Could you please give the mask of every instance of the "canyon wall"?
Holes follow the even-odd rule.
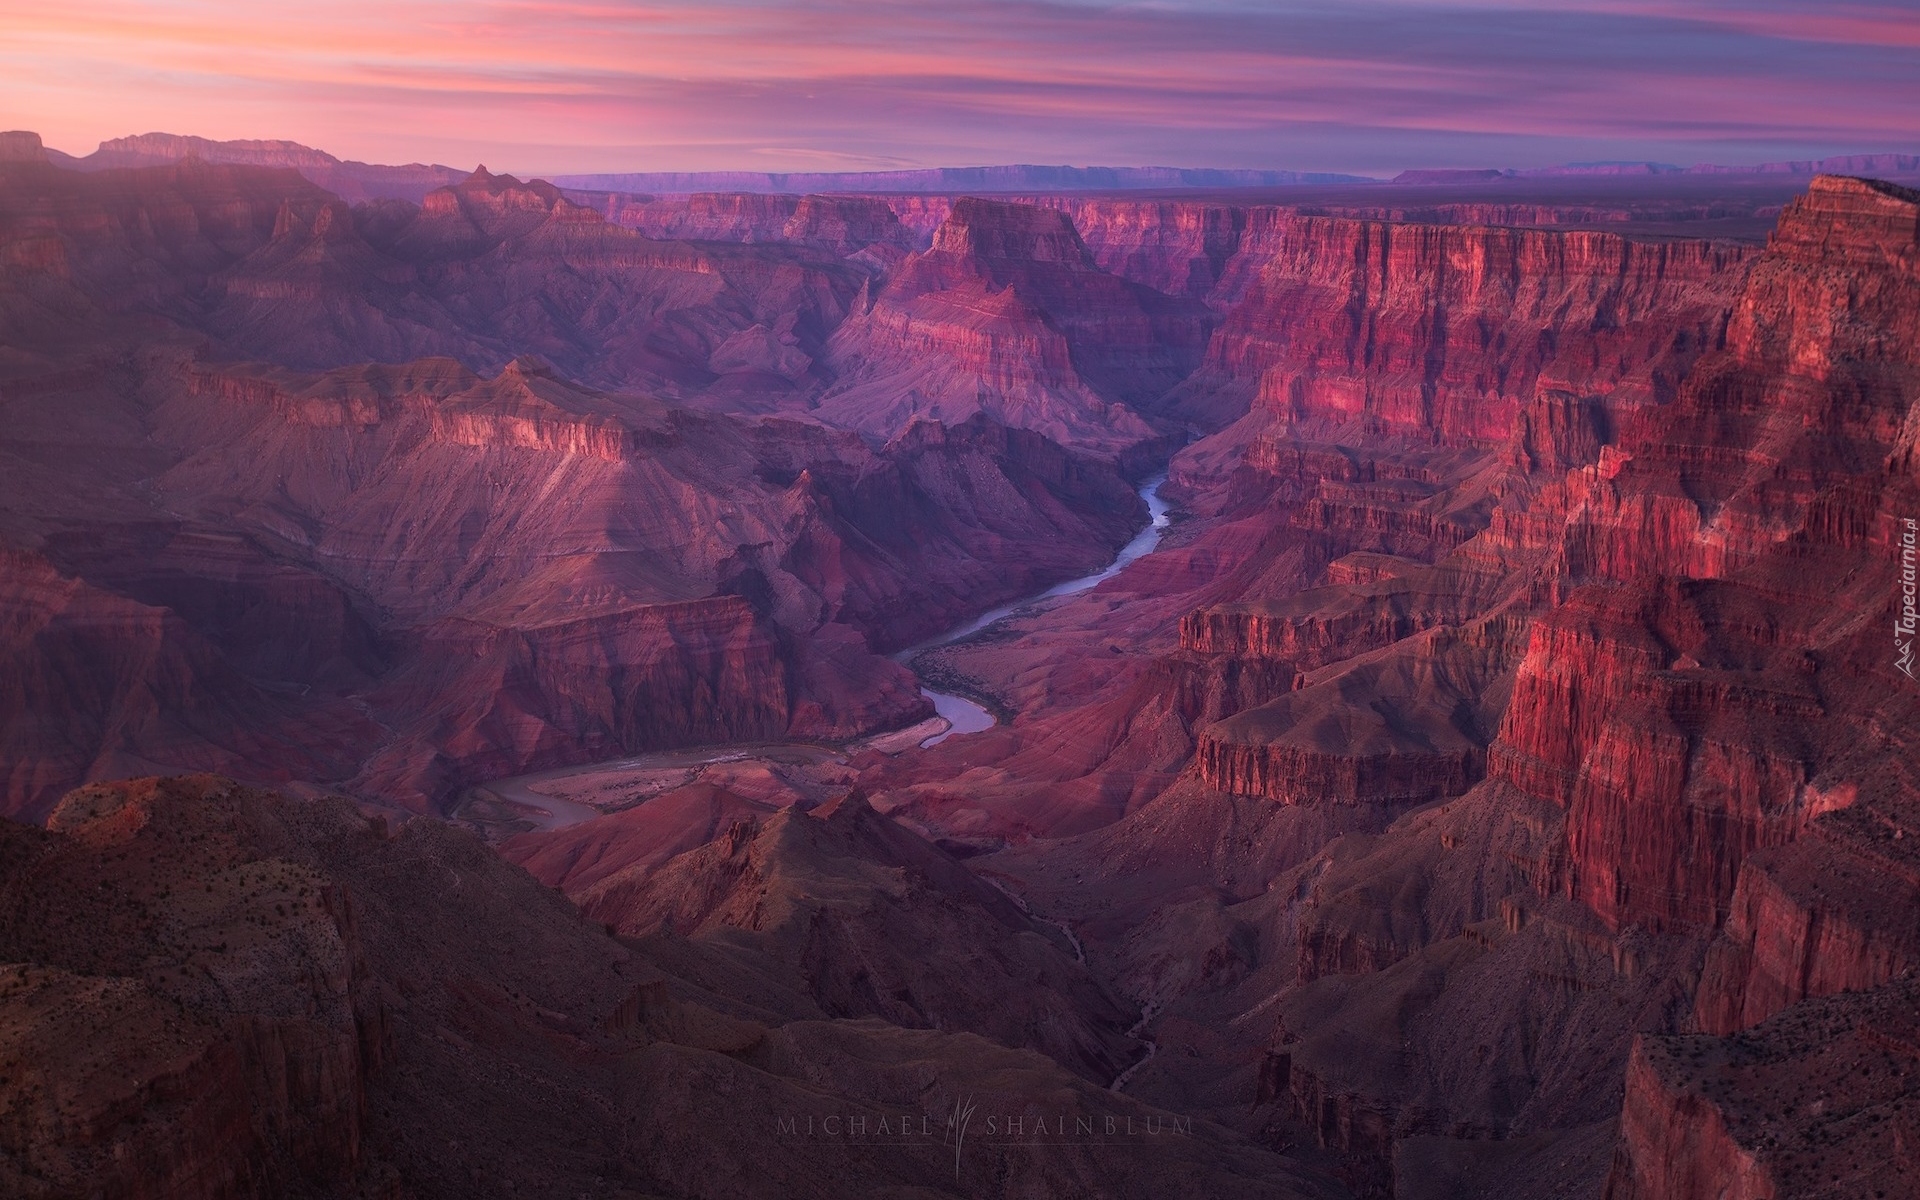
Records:
[[[1919,379],[1912,354],[1916,206],[1910,196],[1857,181],[1824,179],[1790,209],[1736,306],[1725,353],[1698,367],[1671,408],[1646,414],[1618,457],[1569,478],[1571,512],[1563,545],[1568,576],[1597,579],[1541,626],[1518,676],[1496,771],[1570,811],[1571,888],[1610,920],[1688,921],[1712,929],[1728,909],[1741,859],[1749,850],[1794,839],[1834,801],[1844,779],[1830,774],[1889,697],[1863,681],[1878,676],[1889,689],[1902,680],[1873,648],[1872,626],[1893,600],[1897,515],[1907,506],[1912,477],[1894,468]],[[1860,681],[1831,681],[1837,662],[1851,662]]]
[[[1164,436],[1135,413],[1134,407],[1169,389],[1189,371],[1206,331],[1202,309],[1101,270],[1070,219],[1047,209],[964,198],[955,202],[928,249],[905,260],[872,298],[870,308],[849,318],[835,334],[826,359],[840,377],[822,398],[819,414],[853,427],[898,428],[916,411],[955,421],[979,411],[1080,447],[1121,450]]]
[[[440,822],[368,820],[338,796],[297,801],[204,775],[93,786],[63,799],[47,831],[0,821],[0,1113],[0,1187],[17,1196],[467,1195],[608,1190],[720,1200],[817,1194],[1056,1195],[1087,1185],[1108,1196],[1332,1199],[1342,1193],[1328,1177],[1217,1128],[1172,1115],[1113,1092],[1039,1054],[993,1043],[1002,1013],[937,1007],[940,1029],[923,1020],[837,1020],[836,996],[897,1014],[902,997],[862,992],[855,957],[837,951],[831,921],[798,965],[768,954],[751,960],[686,937],[617,937],[465,832]],[[906,831],[861,815],[858,799],[819,817],[794,812],[763,834],[800,852],[761,846],[759,859],[801,874],[833,860],[860,885],[841,898],[887,907],[899,896],[865,878],[909,867],[924,895],[901,906],[901,921],[940,924],[960,943],[1099,998],[1083,968],[1032,930],[1002,894]],[[1044,1098],[1049,1121],[1163,1131],[1151,1153],[1126,1162],[1086,1144],[973,1145],[993,1155],[957,1158],[936,1127],[954,1097]],[[858,1154],[840,1136],[806,1137],[807,1118],[877,1127],[888,1119],[886,1153]],[[771,909],[795,897],[791,878],[773,875]],[[1094,1030],[1084,1049],[1098,1061],[1113,1033]],[[750,876],[733,882],[748,905],[756,888]],[[960,971],[961,959],[904,965]]]
[[[1225,505],[1263,506],[1273,527],[1265,553],[1286,570],[1266,572],[1231,601],[1190,612],[1180,624],[1183,649],[1214,657],[1279,659],[1300,673],[1297,695],[1198,734],[1200,777],[1225,790],[1300,795],[1315,789],[1278,783],[1287,772],[1262,764],[1264,744],[1322,724],[1329,745],[1367,742],[1359,731],[1387,711],[1373,754],[1389,755],[1403,782],[1385,790],[1401,804],[1460,793],[1483,773],[1507,675],[1525,651],[1527,616],[1541,600],[1526,574],[1551,556],[1552,529],[1532,530],[1521,544],[1500,537],[1568,472],[1599,460],[1619,421],[1661,402],[1702,353],[1718,344],[1745,269],[1741,250],[1702,243],[1645,244],[1612,235],[1408,227],[1326,218],[1290,218],[1248,231],[1240,255],[1267,258],[1210,343],[1206,362],[1176,395],[1200,396],[1219,420],[1235,416],[1221,405],[1238,394],[1252,407],[1219,434],[1189,451],[1188,489],[1215,488]],[[1476,733],[1408,713],[1437,706],[1432,696],[1360,701],[1379,667],[1340,684],[1341,663],[1378,652],[1398,660],[1389,673],[1475,707],[1497,692]]]
[[[909,243],[889,208],[849,199],[793,204],[777,246],[653,240],[609,223],[544,183],[479,172],[414,204],[390,199],[349,208],[288,171],[189,162],[79,176],[33,160],[0,167],[0,245],[7,247],[4,399],[13,432],[7,543],[26,556],[6,582],[10,606],[21,613],[15,712],[67,713],[61,724],[10,720],[9,811],[39,813],[73,782],[162,766],[347,782],[430,807],[479,775],[697,741],[846,737],[915,720],[926,711],[909,674],[877,657],[991,604],[1091,569],[1130,535],[1140,504],[1113,468],[961,412],[943,424],[912,408],[869,428],[895,443],[882,451],[805,414],[821,384],[826,339]],[[944,260],[1018,269],[1027,244],[970,246],[960,225]],[[68,447],[76,436],[119,456],[83,486]],[[1105,415],[1122,411],[1086,390],[1063,348],[1059,376]],[[1076,258],[1063,269],[1126,297],[1126,286]],[[149,706],[135,677],[150,670],[171,699]],[[90,683],[65,687],[36,669],[58,661]],[[1119,450],[1156,436],[1120,422]]]
[[[1823,1051],[1825,1033],[1893,998],[1914,966],[1912,724],[1920,712],[1896,645],[1907,516],[1918,506],[1912,455],[1920,201],[1890,184],[1823,178],[1787,209],[1765,250],[1539,230],[1423,230],[1330,218],[1250,219],[1214,297],[1243,281],[1196,374],[1163,404],[1219,429],[1177,457],[1170,486],[1193,518],[1150,575],[1177,600],[1106,597],[1155,646],[1153,666],[1038,665],[1037,642],[1100,654],[1111,630],[1080,635],[1063,609],[947,660],[1027,708],[988,755],[998,771],[1059,771],[1047,794],[1100,795],[1112,825],[1058,853],[1095,880],[1151,877],[1169,898],[1115,941],[1131,985],[1162,1002],[1162,1052],[1208,1055],[1220,1013],[1275,1012],[1255,1102],[1276,1142],[1305,1137],[1337,1154],[1362,1195],[1448,1195],[1432,1172],[1473,1194],[1546,1195],[1561,1153],[1585,1186],[1627,1196],[1902,1194],[1904,1167],[1852,1169],[1847,1146],[1879,1146],[1909,1085],[1902,1036],[1884,1031]],[[1125,696],[1129,733],[1098,757],[1067,737]],[[916,821],[967,811],[910,775],[897,802]],[[1144,1069],[1136,1086],[1184,1095],[1208,1085],[1178,1058]],[[1170,928],[1189,931],[1229,968],[1171,965]],[[1155,796],[1105,800],[1166,758],[1184,769]],[[1106,688],[1079,710],[1050,716],[1041,706],[1085,678]],[[1071,820],[994,777],[1025,819]],[[1309,258],[1295,230],[1352,235]],[[1092,903],[1076,919],[1096,931],[1114,922]],[[1867,1070],[1858,1105],[1844,1073]]]
[[[581,388],[526,360],[487,380],[448,360],[313,375],[155,359],[135,385],[154,434],[136,470],[166,469],[15,534],[29,546],[8,575],[7,604],[17,615],[11,712],[49,720],[9,719],[11,810],[37,813],[72,782],[165,764],[276,779],[336,780],[429,806],[476,779],[567,761],[682,745],[791,737],[840,739],[918,719],[926,710],[911,676],[874,653],[928,636],[984,597],[1007,598],[1094,567],[1132,532],[1140,502],[1109,466],[1080,459],[1039,437],[983,423],[916,426],[883,453],[823,426],[726,418]]]
[[[1637,1044],[1629,1066],[1620,1140],[1605,1195],[1610,1200],[1693,1200],[1698,1197],[1809,1198],[1909,1195],[1920,1182],[1907,1147],[1915,1133],[1911,1102],[1920,1049],[1911,982],[1897,987],[1800,1005],[1734,1039],[1694,1036],[1647,1038]]]
[[[1487,780],[1453,804],[1407,819],[1351,864],[1329,855],[1324,870],[1371,882],[1358,903],[1323,877],[1297,916],[1303,987],[1286,1005],[1287,1038],[1333,1037],[1323,1004],[1395,995],[1418,970],[1446,972],[1414,1009],[1438,1015],[1496,1003],[1451,962],[1504,939],[1472,924],[1501,917],[1512,940],[1539,926],[1528,906],[1573,901],[1594,925],[1583,936],[1613,957],[1612,975],[1575,973],[1582,986],[1621,995],[1668,970],[1664,999],[1635,1026],[1600,1021],[1590,1037],[1641,1035],[1630,1062],[1594,1063],[1621,1091],[1621,1130],[1608,1195],[1656,1197],[1900,1194],[1904,1168],[1859,1148],[1878,1138],[1908,1069],[1901,1035],[1871,1032],[1912,966],[1910,865],[1903,850],[1916,814],[1904,734],[1917,706],[1887,633],[1898,613],[1903,514],[1917,502],[1905,433],[1920,385],[1911,350],[1920,196],[1863,180],[1823,179],[1787,209],[1766,253],[1753,260],[1730,308],[1725,347],[1695,361],[1668,403],[1609,413],[1617,434],[1558,479],[1510,489],[1483,532],[1441,561],[1472,571],[1516,572],[1508,599],[1529,614],[1487,749]],[[1330,1094],[1391,1130],[1384,1140],[1328,1135],[1385,1187],[1391,1159],[1420,1138],[1423,1087],[1322,1057],[1292,1090],[1300,1112]],[[1263,623],[1259,606],[1190,618],[1195,644],[1299,655],[1311,626],[1282,608]],[[1458,891],[1460,854],[1525,832],[1530,849],[1482,859],[1472,891]],[[1452,1052],[1438,1023],[1412,1051],[1442,1061]],[[1861,1040],[1828,1041],[1844,1024]]]
[[[1241,253],[1252,279],[1211,343],[1200,373],[1186,387],[1204,415],[1219,414],[1226,395],[1238,397],[1283,431],[1354,422],[1379,435],[1410,435],[1451,445],[1487,445],[1506,438],[1521,408],[1538,390],[1607,397],[1613,407],[1624,408],[1667,400],[1695,355],[1718,345],[1741,249],[1701,242],[1640,242],[1612,234],[1475,227],[1405,226],[1343,218],[1287,216],[1244,234]]]

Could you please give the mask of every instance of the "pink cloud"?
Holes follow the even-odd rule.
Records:
[[[1411,162],[1646,156],[1682,159],[1913,147],[1920,116],[1920,23],[1912,6],[1618,0],[1464,8],[1450,0],[1386,0],[1357,4],[1162,3],[1153,7],[1037,0],[960,0],[942,7],[875,0],[656,4],[365,0],[302,9],[213,0],[158,6],[113,0],[70,0],[64,5],[0,13],[0,124],[38,129],[55,145],[80,153],[102,138],[154,128],[219,137],[287,136],[365,160],[487,161],[536,171],[820,167],[824,163],[1050,161],[1389,169]]]

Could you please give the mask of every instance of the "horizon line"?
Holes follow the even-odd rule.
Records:
[[[1920,172],[1920,152],[1880,149],[1735,163],[1701,162],[1685,165],[1648,158],[1581,160],[1525,166],[1486,164],[1408,167],[1389,175],[1303,169],[1283,166],[1177,166],[1164,163],[1067,162],[1009,161],[843,169],[773,170],[742,166],[699,169],[636,169],[552,172],[513,168],[488,173],[544,180],[563,187],[585,188],[585,182],[646,177],[668,179],[733,176],[771,181],[792,178],[904,178],[948,173],[1035,170],[1086,172],[1158,172],[1231,176],[1299,176],[1287,182],[1250,182],[1248,187],[1351,183],[1389,183],[1399,176],[1479,175],[1489,180],[1563,171],[1604,176],[1609,168],[1646,168],[1650,176],[1704,173],[1793,173],[1792,168],[1815,168],[1824,163],[1849,159],[1911,159]],[[474,172],[489,170],[482,161],[471,168],[437,162],[382,163],[340,158],[326,149],[289,138],[250,138],[218,139],[156,130],[104,139],[88,154],[75,154],[47,145],[35,130],[0,131],[33,136],[52,160],[63,159],[77,164],[115,153],[141,154],[141,149],[124,144],[162,138],[233,150],[281,148],[320,155],[338,165],[394,169],[416,168]],[[150,154],[161,161],[197,156],[190,153],[178,155]]]

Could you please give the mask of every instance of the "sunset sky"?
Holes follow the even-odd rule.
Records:
[[[707,3],[351,1],[295,6],[243,0],[64,0],[57,4],[0,3],[0,128],[37,129],[56,148],[83,155],[104,138],[154,130],[222,138],[285,137],[368,162],[432,161],[546,173],[627,170],[850,170],[1014,162],[1263,167],[1388,173],[1408,166],[1529,165],[1612,158],[1731,163],[1854,152],[1920,150],[1920,3],[1783,3],[1776,0],[1511,0],[1326,3],[1184,0],[1112,5],[1085,0],[956,0],[928,4],[865,0],[723,0]]]

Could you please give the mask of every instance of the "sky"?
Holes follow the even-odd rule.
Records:
[[[0,0],[0,128],[34,129],[53,147],[84,155],[103,139],[150,130],[226,138],[290,138],[362,162],[424,161],[536,173],[672,170],[861,170],[1003,163],[1206,166],[1389,173],[1410,167],[1534,166],[1593,160],[1743,163],[1859,152],[1920,152],[1920,0],[1856,4],[1757,0],[1355,0],[1180,0],[1119,4],[1080,0],[710,0],[704,3],[534,0],[350,0],[294,5],[245,0],[62,0],[56,4]]]

